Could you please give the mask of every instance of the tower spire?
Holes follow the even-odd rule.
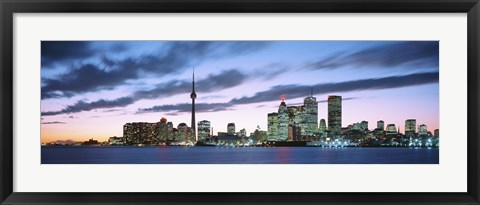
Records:
[[[196,141],[197,139],[196,132],[196,128],[195,111],[195,99],[197,96],[195,90],[195,84],[194,71],[194,67],[192,70],[192,91],[191,95],[192,103],[192,112],[191,123],[191,127],[193,131],[193,135],[195,139]]]

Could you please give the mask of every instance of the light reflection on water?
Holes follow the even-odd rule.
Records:
[[[331,148],[309,147],[114,147],[41,147],[41,156],[42,164],[439,164],[439,149],[380,148]]]

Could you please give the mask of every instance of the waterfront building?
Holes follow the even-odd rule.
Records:
[[[383,120],[379,120],[378,122],[377,120],[377,129],[384,130],[385,129],[384,125],[384,121]]]
[[[291,126],[295,126],[297,131],[301,133],[300,135],[308,135],[307,130],[308,125],[307,124],[306,115],[306,111],[305,106],[287,106],[288,114],[288,125]]]
[[[276,138],[278,130],[278,113],[276,112],[272,113],[269,113],[268,116],[268,129],[267,127],[268,134],[268,138],[272,140]]]
[[[341,96],[328,96],[328,128],[333,135],[339,135],[341,131],[342,125],[342,100]]]
[[[434,132],[434,136],[437,137],[439,136],[439,129],[435,129]]]
[[[317,132],[318,122],[318,105],[317,101],[315,97],[313,97],[313,89],[310,96],[305,98],[304,101],[304,117],[303,115],[305,126],[305,131],[301,134],[310,136],[315,134]]]
[[[288,133],[289,117],[288,109],[285,102],[284,103],[285,98],[286,97],[282,96],[282,101],[279,107],[278,112],[278,128],[277,135],[275,140],[280,141],[286,141],[288,137]]]
[[[198,122],[198,141],[203,141],[207,140],[210,136],[211,125],[210,121],[206,120],[201,120],[203,121]]]
[[[132,123],[126,123],[123,128],[123,136],[127,145],[146,144],[156,144],[158,141],[158,123],[136,122]]]
[[[424,124],[420,125],[419,124],[418,130],[418,134],[421,135],[427,135],[427,126]]]
[[[164,142],[168,141],[169,132],[168,130],[167,119],[165,118],[161,118],[158,124],[158,139],[160,142]]]
[[[368,121],[363,121],[360,123],[360,127],[362,131],[368,131],[369,130],[368,127]]]
[[[395,124],[388,124],[386,130],[387,132],[394,133],[397,131],[396,126]]]
[[[193,131],[192,129],[188,127],[186,123],[180,123],[177,127],[178,132],[177,136],[177,140],[175,141],[187,143],[195,143],[195,138],[192,132]]]
[[[121,145],[125,144],[123,142],[123,137],[119,137],[113,136],[114,137],[110,137],[108,140],[108,144],[111,145]]]
[[[235,123],[228,123],[227,128],[227,133],[231,135],[235,135],[236,130],[235,127]]]
[[[405,122],[405,135],[412,135],[416,133],[416,119],[407,119]]]
[[[233,146],[240,145],[242,142],[242,138],[238,136],[234,135],[227,135],[225,136],[218,136],[217,139],[217,144],[227,146]]]
[[[324,133],[326,130],[326,123],[325,119],[321,119],[319,125],[319,131],[320,133]]]
[[[174,127],[173,126],[173,122],[167,122],[167,133],[168,131],[167,137],[167,141],[172,141],[174,140],[173,131]]]
[[[247,132],[245,128],[243,128],[242,130],[241,128],[239,135],[238,136],[242,137],[246,137],[247,136]]]

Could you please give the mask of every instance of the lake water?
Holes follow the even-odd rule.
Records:
[[[439,164],[439,149],[413,148],[334,148],[308,147],[193,147],[117,147],[113,146],[109,147],[70,147],[41,147],[41,160],[42,164]]]

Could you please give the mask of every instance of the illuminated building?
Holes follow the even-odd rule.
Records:
[[[210,121],[205,120],[201,120],[203,121],[198,122],[198,140],[200,141],[204,141],[209,138],[210,135],[211,125]]]
[[[416,119],[407,119],[405,122],[405,132],[406,136],[408,134],[415,134],[416,132]]]
[[[377,120],[377,129],[384,130],[385,129],[384,125],[384,121],[383,120],[379,120],[378,122]]]
[[[268,134],[268,138],[273,140],[274,139],[276,138],[278,130],[278,113],[274,112],[275,113],[269,113],[268,116]]]
[[[300,135],[308,135],[307,132],[307,125],[308,127],[306,120],[305,106],[289,106],[287,107],[288,113],[289,123],[288,121],[289,126],[295,126],[297,131],[300,132]]]
[[[246,137],[246,135],[247,133],[245,128],[244,128],[240,130],[239,136],[242,137]]]
[[[325,119],[321,119],[319,125],[319,132],[322,133],[326,131],[326,124]]]
[[[305,129],[304,133],[301,134],[303,135],[310,135],[310,136],[317,132],[318,122],[318,105],[317,101],[315,97],[313,97],[313,89],[310,96],[305,98],[304,101],[304,113]]]
[[[329,96],[328,99],[328,128],[334,136],[340,134],[342,126],[342,97],[340,96]]]
[[[168,131],[167,137],[167,141],[173,141],[174,139],[174,131],[173,133],[174,129],[173,124],[172,122],[167,122],[167,133]]]
[[[282,101],[279,107],[278,112],[278,128],[277,135],[275,140],[280,141],[286,141],[288,137],[288,133],[289,117],[289,113],[285,101],[284,103],[285,98],[286,97],[282,96]]]
[[[426,135],[427,133],[427,126],[424,124],[420,125],[419,124],[418,130],[418,134],[421,135]]]
[[[189,143],[192,142],[191,135],[192,137],[191,129],[185,124],[187,123],[180,123],[177,127],[178,133],[176,141],[181,142]]]
[[[388,132],[393,133],[397,132],[395,124],[388,124],[386,130]]]
[[[227,133],[230,135],[235,135],[236,130],[235,127],[235,123],[228,123],[227,128]]]
[[[115,137],[110,137],[108,140],[108,144],[111,145],[121,145],[125,144],[123,142],[123,137],[119,137],[113,136]]]
[[[158,123],[136,122],[132,123],[126,123],[123,128],[123,134],[125,141],[126,145],[147,144],[156,144],[158,141]]]
[[[167,122],[167,119],[165,118],[161,118],[160,122],[158,124],[158,138],[160,142],[164,142],[168,141],[169,133]]]

